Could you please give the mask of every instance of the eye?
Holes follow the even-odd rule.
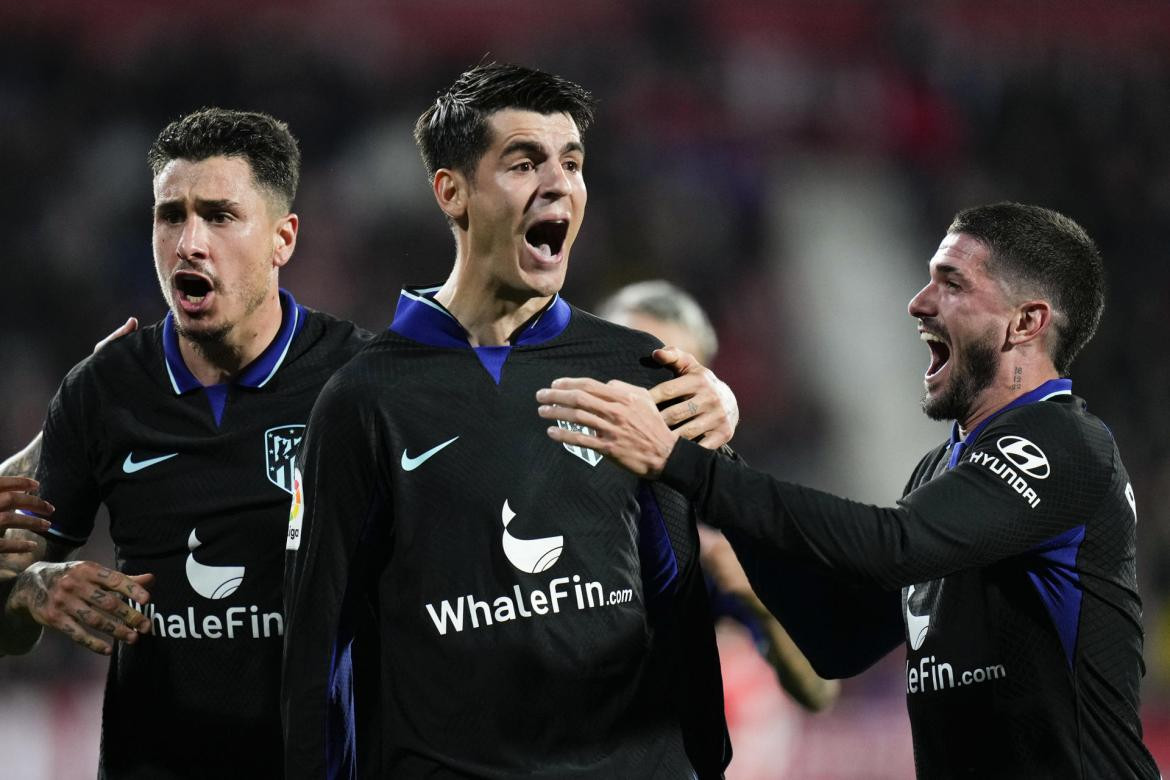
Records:
[[[582,166],[580,162],[576,160],[567,160],[564,164],[565,169],[572,173],[577,173],[581,171]]]
[[[524,160],[514,165],[512,170],[519,172],[530,172],[535,169],[535,165],[530,160]]]
[[[158,211],[155,216],[156,221],[163,224],[172,225],[181,224],[184,218],[183,212],[172,209]]]

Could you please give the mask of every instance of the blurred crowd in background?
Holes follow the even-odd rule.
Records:
[[[65,372],[129,314],[151,323],[165,312],[151,262],[148,146],[164,123],[205,104],[267,111],[287,121],[303,147],[299,246],[281,280],[302,302],[376,329],[388,326],[400,285],[442,281],[453,257],[452,242],[431,195],[411,138],[412,123],[441,87],[481,58],[518,62],[565,75],[600,98],[597,123],[586,135],[589,204],[564,296],[585,309],[630,280],[665,277],[693,293],[711,314],[722,343],[714,368],[738,393],[743,422],[734,444],[749,461],[785,476],[877,503],[893,503],[921,452],[948,434],[945,425],[926,421],[916,407],[928,356],[904,310],[955,210],[1004,199],[1043,204],[1076,218],[1101,245],[1111,284],[1104,325],[1073,368],[1074,389],[1115,433],[1137,494],[1140,580],[1147,632],[1144,698],[1148,741],[1159,759],[1170,760],[1170,479],[1170,262],[1170,5],[1162,2],[789,2],[705,0],[549,3],[505,0],[307,1],[206,2],[174,9],[141,0],[46,0],[0,8],[0,453],[14,452],[39,430],[46,405]],[[737,652],[727,668],[730,718],[745,728],[729,778],[897,778],[911,771],[900,652],[847,686],[833,713],[805,718],[783,701],[749,652]],[[103,661],[52,637],[32,657],[0,660],[0,746],[40,739],[43,754],[21,776],[92,776]]]

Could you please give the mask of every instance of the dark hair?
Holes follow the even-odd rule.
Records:
[[[171,161],[177,159],[200,161],[214,156],[239,157],[248,162],[256,183],[281,199],[285,208],[291,208],[299,181],[300,153],[297,142],[285,123],[265,113],[214,108],[203,108],[168,124],[161,132],[148,151],[147,159],[154,177]]]
[[[1105,299],[1105,282],[1103,261],[1095,244],[1078,224],[1064,215],[1039,206],[1004,202],[960,211],[955,217],[947,232],[970,235],[989,249],[988,272],[1006,285],[1013,295],[1041,297],[1048,300],[1054,310],[1055,338],[1050,347],[1053,364],[1061,376],[1067,375],[1074,358],[1094,334],[1102,316]]]
[[[452,86],[440,93],[433,104],[419,117],[414,130],[414,136],[429,178],[433,180],[436,171],[445,168],[461,171],[470,176],[479,160],[490,144],[487,121],[490,115],[500,110],[513,109],[532,111],[542,114],[566,113],[573,119],[579,132],[583,134],[592,121],[595,101],[591,94],[579,85],[557,76],[521,66],[493,62],[477,66],[463,73]]]

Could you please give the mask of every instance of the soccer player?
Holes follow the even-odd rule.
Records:
[[[299,149],[285,125],[265,114],[209,109],[186,116],[164,128],[147,156],[154,176],[153,247],[158,280],[170,310],[165,319],[106,346],[71,371],[49,407],[37,472],[41,496],[55,508],[46,535],[22,532],[36,550],[4,558],[6,605],[0,635],[5,654],[28,651],[46,624],[92,650],[112,655],[104,702],[101,776],[113,778],[220,777],[282,777],[281,742],[277,703],[283,618],[280,586],[294,453],[313,401],[327,378],[369,339],[356,326],[298,305],[291,294],[278,288],[278,273],[294,253],[299,221],[291,209],[299,174]],[[99,502],[108,506],[119,569],[65,558],[88,539]]]
[[[652,488],[590,450],[551,443],[530,406],[532,392],[568,371],[650,387],[670,376],[648,359],[658,340],[597,319],[558,296],[586,206],[583,133],[592,118],[593,100],[584,89],[558,77],[518,66],[485,64],[463,73],[419,118],[415,135],[437,200],[457,244],[454,267],[443,285],[403,289],[392,326],[327,384],[310,418],[287,544],[296,556],[288,609],[283,704],[289,777],[321,778],[356,771],[365,777],[718,778],[729,758],[717,656],[689,507],[675,491]],[[669,426],[695,412],[678,403],[663,412]],[[702,443],[717,447],[727,437],[711,434]],[[352,659],[354,702],[347,700]]]
[[[264,114],[207,108],[184,117],[163,130],[148,154],[154,180],[153,252],[161,288],[171,311],[163,321],[117,341],[138,326],[133,318],[97,345],[94,355],[71,371],[51,405],[43,436],[0,466],[0,548],[0,597],[7,599],[0,623],[0,654],[27,653],[47,625],[95,652],[113,654],[104,705],[101,771],[105,777],[283,777],[278,698],[283,622],[281,584],[294,457],[312,403],[329,376],[371,338],[353,325],[301,306],[277,284],[279,271],[292,257],[300,221],[291,208],[299,176],[299,149],[284,123]],[[734,401],[708,371],[678,355],[666,358],[682,375],[655,390],[663,400],[683,395],[698,405],[696,434],[723,436],[733,428]],[[98,503],[108,506],[119,571],[87,561],[64,561],[89,536]],[[10,507],[52,517],[51,527],[40,518],[8,512]],[[43,498],[30,494],[35,485],[35,471]]]
[[[867,506],[779,480],[681,441],[651,413],[653,405],[638,388],[579,379],[559,381],[538,393],[541,416],[595,429],[596,436],[558,426],[547,431],[554,440],[603,452],[645,478],[657,478],[698,502],[703,517],[724,527],[763,598],[819,667],[841,675],[859,672],[904,640],[906,648],[906,690],[918,773],[920,777],[1073,778],[1157,778],[1159,772],[1143,743],[1138,712],[1143,638],[1135,572],[1136,509],[1132,487],[1109,430],[1071,391],[1070,364],[1097,327],[1104,304],[1104,267],[1093,241],[1070,218],[1036,206],[1002,203],[960,212],[930,263],[928,283],[908,304],[932,356],[925,378],[924,410],[931,418],[954,420],[951,437],[919,461],[896,508]],[[826,568],[856,588],[837,587],[821,576]]]
[[[745,573],[730,545],[720,532],[704,524],[698,527],[700,543],[700,562],[708,582],[716,618],[731,618],[740,623],[750,632],[757,647],[774,670],[783,689],[802,706],[813,712],[825,709],[837,699],[840,687],[838,681],[820,678],[780,623],[770,614],[752,589]],[[709,365],[717,353],[718,339],[709,318],[695,299],[682,289],[664,280],[650,280],[626,285],[598,304],[596,313],[607,320],[648,333],[694,357],[700,364]]]

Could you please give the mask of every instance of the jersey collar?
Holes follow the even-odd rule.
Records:
[[[995,411],[981,422],[964,437],[961,434],[958,422],[953,423],[950,441],[951,455],[949,467],[953,467],[968,444],[975,441],[987,426],[1000,415],[1010,410],[1024,405],[1043,401],[1058,395],[1072,395],[1072,380],[1065,378],[1057,378],[1046,382],[1034,389],[1022,395],[1003,407]]]
[[[434,297],[440,286],[428,287],[405,287],[401,292],[390,330],[409,339],[431,346],[457,348],[471,348],[466,330]],[[551,302],[522,326],[511,346],[523,346],[543,343],[561,334],[568,325],[571,308],[557,293]]]
[[[280,368],[295,337],[303,327],[306,319],[306,312],[288,291],[280,288],[279,293],[282,310],[282,320],[276,336],[260,355],[241,371],[234,384],[252,388],[263,388]],[[173,313],[168,312],[163,323],[163,346],[166,368],[171,385],[177,396],[203,387],[187,367],[180,352],[177,330],[174,325]]]

